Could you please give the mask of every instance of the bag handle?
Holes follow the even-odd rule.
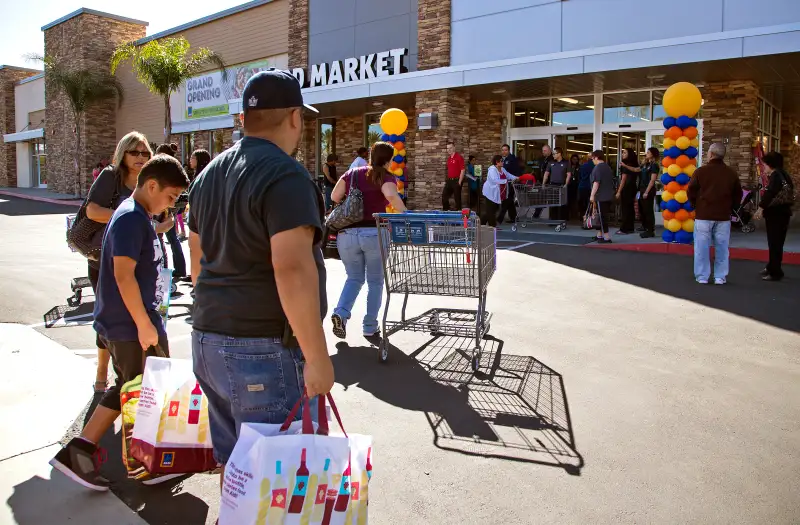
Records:
[[[303,396],[296,403],[280,428],[280,432],[284,432],[288,430],[292,422],[294,421],[301,406],[303,407],[302,416],[302,433],[311,435],[315,434],[311,417],[310,404],[310,399],[304,390]],[[319,396],[318,401],[318,426],[317,435],[328,435],[329,429],[325,400],[327,398],[336,419],[344,435],[347,436],[337,407],[332,396],[329,392],[326,396]]]

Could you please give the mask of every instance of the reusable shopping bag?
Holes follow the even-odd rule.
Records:
[[[128,478],[136,478],[146,472],[142,464],[131,455],[131,443],[139,399],[141,391],[142,375],[140,374],[135,378],[122,386],[120,391],[122,423],[122,458],[128,474]]]
[[[208,403],[193,373],[191,360],[147,357],[136,412],[136,418],[130,446],[131,454],[150,474],[163,474],[204,472],[216,468],[209,430]]]
[[[219,525],[236,525],[256,523],[270,525],[305,525],[310,524],[333,525],[367,525],[368,487],[372,473],[372,437],[349,434],[338,436],[327,435],[328,428],[324,396],[319,396],[319,425],[315,435],[307,396],[296,405],[283,425],[248,423],[242,425],[238,441],[226,466],[219,520]],[[328,394],[327,398],[341,427],[341,420],[332,397]],[[293,421],[302,401],[303,407],[302,421]]]

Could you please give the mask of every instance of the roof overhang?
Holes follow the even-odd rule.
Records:
[[[28,130],[11,134],[7,134],[3,135],[3,139],[5,143],[9,143],[22,142],[29,141],[38,138],[44,138],[44,128],[38,128],[36,129]]]

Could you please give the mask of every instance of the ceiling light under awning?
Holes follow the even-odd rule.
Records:
[[[578,100],[571,98],[558,98],[558,100],[566,103],[573,104],[578,104],[579,102]]]

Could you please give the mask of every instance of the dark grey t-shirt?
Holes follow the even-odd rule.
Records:
[[[567,173],[570,170],[569,161],[565,160],[559,161],[553,160],[548,163],[546,171],[550,172],[549,183],[562,185],[566,183]]]
[[[133,190],[127,187],[118,177],[113,166],[108,166],[102,170],[92,185],[87,196],[87,200],[104,208],[116,209],[120,203],[132,195]],[[96,233],[93,239],[93,244],[100,246],[105,231],[105,227]],[[117,193],[116,199],[115,192]]]
[[[304,226],[313,226],[316,231],[313,251],[318,270],[322,319],[327,312],[325,267],[320,247],[324,206],[321,194],[304,167],[273,143],[262,139],[247,137],[214,159],[194,182],[189,197],[190,208],[189,229],[199,235],[203,254],[202,265],[195,291],[193,326],[197,330],[237,337],[279,337],[286,319],[278,295],[271,258],[270,237],[281,232]]]
[[[607,163],[603,162],[596,165],[591,173],[590,180],[592,185],[596,182],[601,183],[595,196],[596,201],[601,202],[613,201],[615,195],[613,173],[611,168]]]

